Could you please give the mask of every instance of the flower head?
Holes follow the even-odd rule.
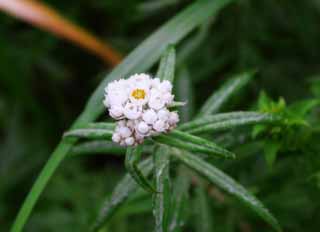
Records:
[[[127,79],[122,79],[109,83],[105,90],[105,97],[103,102],[109,111],[109,115],[117,121],[117,125],[114,133],[112,137],[113,141],[123,146],[134,146],[143,142],[144,138],[157,135],[161,133],[167,132],[173,129],[179,121],[179,115],[175,112],[170,112],[168,108],[173,102],[174,96],[172,93],[172,86],[171,82],[166,80],[162,81],[158,78],[151,78],[148,74],[135,74]]]

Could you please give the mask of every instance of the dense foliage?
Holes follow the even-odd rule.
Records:
[[[320,189],[320,126],[319,122],[320,84],[319,72],[320,36],[317,23],[320,19],[320,5],[318,0],[302,1],[205,0],[191,1],[184,0],[122,1],[72,1],[52,0],[48,2],[73,21],[108,40],[121,54],[131,54],[116,68],[106,68],[101,61],[70,44],[4,14],[0,14],[0,123],[1,127],[0,158],[0,231],[9,231],[22,205],[25,205],[16,222],[14,231],[20,231],[26,221],[24,231],[154,231],[245,231],[317,231],[319,227],[320,207],[319,195]],[[125,149],[109,142],[114,125],[107,116],[102,104],[103,89],[108,82],[141,71],[157,74],[163,79],[174,79],[175,95],[178,100],[189,102],[186,106],[178,107],[182,121],[176,131],[147,141],[141,149]],[[48,159],[50,163],[42,173],[36,189],[30,190]],[[70,125],[84,109],[79,119],[70,130]],[[50,154],[62,138],[58,151]],[[24,204],[28,192],[32,198]],[[157,33],[153,31],[165,24]],[[90,101],[85,103],[93,91]]]

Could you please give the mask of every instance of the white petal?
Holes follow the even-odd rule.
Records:
[[[159,110],[157,114],[159,119],[163,121],[167,121],[169,118],[170,112],[166,109],[162,109],[160,110]]]
[[[129,119],[133,119],[131,120],[137,119],[141,116],[142,112],[142,108],[139,106],[132,103],[127,103],[125,107],[124,108],[124,115]]]
[[[162,93],[153,93],[150,98],[148,103],[149,107],[154,109],[157,110],[158,110],[164,107],[165,106],[165,102],[162,97],[161,94]]]
[[[177,112],[170,112],[169,121],[170,124],[175,124],[179,122],[179,114],[178,116]]]
[[[122,138],[126,138],[130,136],[132,133],[132,131],[127,127],[120,127],[119,129],[119,133]]]
[[[125,139],[125,142],[127,146],[131,146],[134,145],[135,140],[134,139],[133,137],[129,137]]]
[[[121,139],[121,137],[119,133],[114,133],[112,136],[112,141],[116,143],[119,143]]]
[[[166,126],[164,121],[160,120],[158,120],[154,123],[153,127],[157,132],[161,132],[165,131],[166,128],[164,127]]]
[[[143,121],[139,123],[137,127],[137,131],[142,134],[146,134],[150,131],[150,127],[144,122]]]
[[[148,124],[153,124],[157,119],[157,115],[155,111],[151,109],[150,109],[146,111],[145,111],[142,116],[143,120]]]
[[[111,117],[115,119],[118,119],[123,116],[123,107],[119,106],[113,106],[109,111]]]
[[[166,80],[164,80],[164,82],[163,80],[159,86],[159,90],[162,92],[167,92],[171,93],[172,89],[172,85],[170,81]]]

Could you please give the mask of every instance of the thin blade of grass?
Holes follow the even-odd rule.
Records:
[[[154,162],[154,176],[156,187],[156,193],[153,194],[153,212],[155,219],[155,232],[168,232],[169,217],[171,205],[171,191],[169,171],[170,163],[170,156],[168,147],[161,145],[157,147],[155,152],[153,156]]]
[[[13,16],[23,20],[35,26],[50,32],[54,34],[59,37],[67,39],[77,45],[91,52],[101,58],[105,63],[110,65],[115,66],[120,62],[122,58],[120,54],[110,46],[105,41],[103,42],[93,35],[79,26],[72,23],[62,16],[52,8],[39,1],[31,0],[0,0],[0,10],[4,11],[9,14]]]
[[[70,129],[79,128],[95,120],[104,110],[102,103],[104,88],[109,82],[120,78],[132,73],[144,71],[151,67],[157,60],[168,44],[174,44],[178,42],[195,28],[206,20],[211,16],[216,15],[219,11],[234,0],[220,0],[218,1],[206,0],[197,1],[188,7],[164,25],[147,39],[124,59],[122,63],[117,66],[100,84],[89,99],[84,110],[79,116]],[[11,229],[12,232],[20,232],[29,217],[32,210],[40,195],[51,177],[59,165],[64,159],[74,144],[76,143],[77,139],[64,141],[59,143],[44,167],[25,200],[15,220]],[[159,45],[159,39],[161,42]]]
[[[243,87],[249,83],[249,82],[256,72],[257,71],[249,71],[236,76],[233,78],[229,80],[217,91],[213,93],[211,97],[209,97],[200,110],[199,115],[198,113],[197,117],[201,117],[201,116],[213,114],[219,111],[221,108],[230,98],[232,96],[236,93]]]
[[[135,180],[127,173],[122,180],[118,183],[113,192],[110,198],[103,203],[101,208],[95,221],[92,226],[91,231],[97,231],[103,226],[110,221],[112,217],[116,212],[126,201],[131,195],[137,191],[138,186]],[[147,176],[150,174],[153,167],[153,162],[151,158],[148,158],[140,163],[138,166],[142,171],[143,175]]]
[[[196,171],[201,175],[208,179],[209,181],[218,186],[227,192],[235,197],[243,203],[259,216],[273,227],[277,231],[281,231],[280,226],[277,221],[274,217],[255,196],[248,192],[245,188],[223,172],[218,169],[212,165],[206,162],[200,158],[187,152],[182,152],[176,149],[171,153],[179,160],[192,169]]]

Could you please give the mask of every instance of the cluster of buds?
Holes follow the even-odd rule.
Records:
[[[170,112],[168,108],[172,105],[174,99],[174,95],[172,95],[172,83],[166,80],[162,81],[158,78],[152,78],[146,74],[135,74],[129,78],[111,82],[105,89],[105,94],[104,105],[108,108],[110,116],[118,121],[111,140],[123,146],[134,146],[143,142],[144,138],[157,135],[161,133],[167,132],[175,128],[179,120],[178,112]]]

